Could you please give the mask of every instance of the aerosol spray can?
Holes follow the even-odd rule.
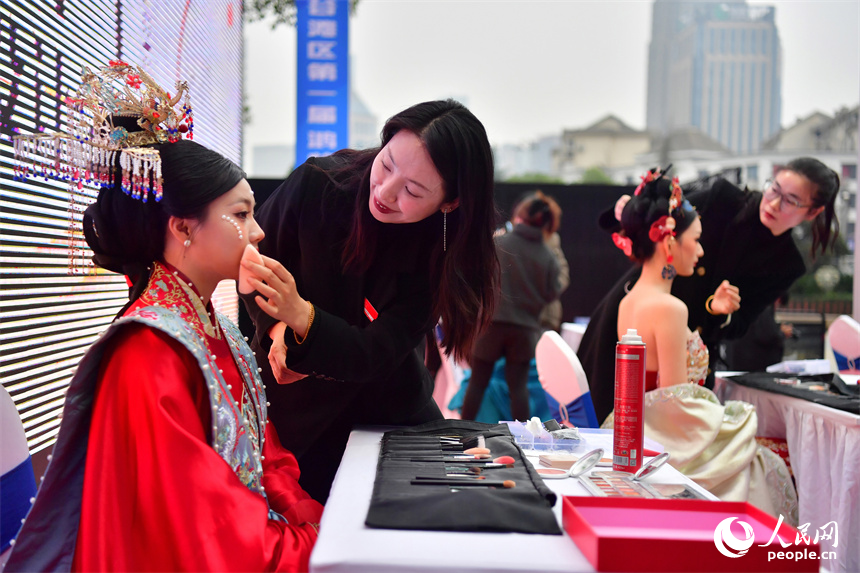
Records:
[[[616,346],[613,455],[613,471],[635,472],[641,467],[644,436],[644,427],[643,410],[645,383],[645,345],[635,329],[628,329]]]

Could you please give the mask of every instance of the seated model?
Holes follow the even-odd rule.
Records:
[[[633,197],[619,203],[617,210],[622,230],[613,235],[614,242],[633,260],[642,265],[641,277],[619,305],[617,328],[619,337],[629,329],[636,329],[646,345],[645,435],[663,445],[671,455],[670,464],[724,501],[747,501],[774,515],[781,514],[793,524],[797,519],[797,498],[783,459],[756,444],[757,417],[753,405],[737,401],[721,404],[713,392],[703,386],[709,363],[708,351],[697,331],[687,328],[688,310],[684,302],[670,293],[675,275],[690,276],[704,251],[699,241],[702,231],[702,224],[695,210],[685,198],[676,180],[670,180],[655,169],[647,175]],[[603,427],[612,427],[614,418],[611,413]]]

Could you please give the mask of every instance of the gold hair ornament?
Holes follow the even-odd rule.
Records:
[[[68,181],[80,191],[85,181],[104,188],[112,186],[117,152],[122,173],[122,191],[136,199],[146,202],[150,193],[154,193],[156,202],[162,199],[161,161],[158,151],[144,145],[175,142],[183,138],[193,139],[193,119],[188,97],[188,84],[183,81],[176,81],[176,92],[172,95],[157,84],[153,78],[139,67],[119,60],[112,60],[95,72],[84,66],[76,97],[67,97],[64,102],[70,111],[65,132],[51,134],[17,135],[13,137],[16,162],[14,175],[17,180],[38,176]],[[129,133],[124,127],[113,125],[113,117],[136,117],[142,131]],[[181,109],[175,109],[185,95]]]

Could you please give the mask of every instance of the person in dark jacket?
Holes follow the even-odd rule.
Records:
[[[259,246],[266,266],[248,262],[257,294],[242,297],[257,330],[251,347],[269,360],[260,360],[271,406],[269,412],[282,443],[296,455],[302,468],[302,485],[318,501],[326,500],[350,432],[355,425],[412,425],[443,418],[432,397],[433,383],[423,363],[424,337],[441,318],[444,328],[443,346],[457,357],[469,357],[474,336],[492,314],[498,265],[492,241],[495,218],[492,153],[483,125],[463,105],[451,100],[421,103],[390,118],[382,131],[382,147],[361,151],[345,150],[325,158],[312,158],[297,168],[263,205],[255,216],[267,235]]]
[[[711,364],[706,386],[713,389],[713,375],[720,340],[741,337],[755,318],[796,280],[805,273],[805,265],[791,235],[791,229],[805,221],[811,221],[813,236],[812,255],[830,246],[839,232],[834,206],[840,183],[836,172],[814,158],[802,157],[789,162],[768,185],[763,193],[743,191],[724,179],[719,179],[709,188],[690,193],[687,197],[700,213],[703,226],[701,241],[705,253],[692,277],[679,277],[673,283],[672,294],[684,301],[689,309],[688,326],[698,330],[709,349]],[[638,278],[638,269],[633,269],[619,281],[596,307],[579,347],[578,354],[588,379],[598,420],[603,420],[614,407],[614,350],[617,339],[617,305]],[[618,229],[616,217],[610,212],[601,216],[601,226],[610,231]]]
[[[462,419],[475,419],[497,360],[505,357],[505,376],[511,400],[512,419],[524,421],[529,419],[529,396],[527,387],[529,364],[535,353],[535,347],[541,332],[540,313],[547,304],[558,298],[561,290],[559,279],[559,263],[545,241],[546,230],[551,228],[555,219],[548,202],[539,191],[519,213],[512,231],[495,239],[501,270],[501,296],[491,323],[487,329],[476,341],[471,361],[472,373],[461,411]]]

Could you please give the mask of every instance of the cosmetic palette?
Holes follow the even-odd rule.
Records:
[[[629,497],[648,498],[648,499],[660,497],[656,492],[649,488],[647,484],[633,481],[631,476],[624,475],[619,472],[595,472],[582,478],[582,482],[592,495],[600,497]]]
[[[589,475],[581,478],[584,486],[593,496],[600,497],[656,499],[707,499],[699,493],[684,484],[653,484],[635,480],[630,473],[609,471],[607,472],[593,472]]]

